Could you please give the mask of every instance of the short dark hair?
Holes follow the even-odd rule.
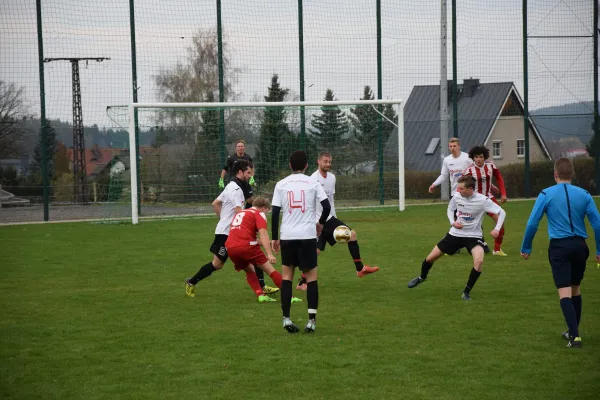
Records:
[[[473,147],[469,150],[468,156],[469,154],[469,158],[474,159],[475,156],[479,155],[483,155],[485,160],[489,158],[489,149],[482,145],[478,145]]]
[[[235,162],[233,168],[233,172],[234,176],[237,176],[237,173],[240,171],[245,171],[250,168],[251,168],[251,166],[249,162],[245,160],[239,160]]]
[[[559,158],[554,165],[554,169],[559,179],[564,180],[572,180],[575,174],[574,171],[574,167],[571,161],[567,158]]]
[[[290,164],[292,171],[300,171],[304,170],[308,162],[308,158],[306,152],[302,150],[296,150],[291,154],[290,159]]]
[[[457,182],[459,183],[463,183],[465,187],[466,188],[470,188],[474,189],[475,187],[476,179],[471,175],[462,175],[462,176],[458,178]]]
[[[323,151],[318,154],[318,160],[319,160],[324,157],[325,157],[325,156],[330,158],[332,157],[330,153],[327,151]]]
[[[241,143],[245,145],[246,141],[245,143],[245,140],[242,139],[238,139],[235,143],[236,147],[237,145],[237,144]]]

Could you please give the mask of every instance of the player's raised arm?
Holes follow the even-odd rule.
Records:
[[[215,213],[219,218],[220,216],[220,215],[222,207],[222,201],[218,198],[212,202],[213,209]]]
[[[448,180],[449,176],[449,169],[446,162],[443,159],[442,163],[441,172],[437,179],[433,182],[429,188],[429,192],[432,193],[436,187],[443,183],[444,181]]]
[[[532,242],[534,237],[536,233],[541,219],[546,209],[547,204],[546,202],[546,194],[543,190],[538,196],[531,213],[527,223],[523,240],[520,252],[523,254],[530,254],[532,249]]]
[[[596,245],[596,258],[599,263],[600,261],[598,259],[600,256],[600,215],[593,199],[589,193],[587,195],[586,214],[590,223],[592,226],[594,233]]]
[[[494,165],[493,171],[493,175],[496,180],[497,185],[501,196],[501,204],[502,204],[507,201],[507,195],[505,186],[504,181],[502,175],[497,167]]]
[[[453,226],[455,221],[454,216],[457,209],[456,204],[456,200],[454,196],[453,196],[450,201],[448,205],[447,212],[447,216],[451,226]]]

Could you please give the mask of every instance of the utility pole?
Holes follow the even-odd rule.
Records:
[[[111,59],[106,57],[96,57],[92,58],[85,57],[81,58],[45,58],[43,62],[64,61],[71,61],[72,71],[73,114],[73,153],[74,197],[73,199],[75,203],[80,203],[84,204],[88,202],[87,183],[87,176],[85,154],[85,148],[84,129],[82,111],[81,90],[79,68],[79,61],[88,61],[90,60],[100,62]]]

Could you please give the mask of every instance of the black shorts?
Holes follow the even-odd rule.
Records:
[[[304,272],[315,268],[317,266],[316,239],[299,239],[297,240],[281,240],[282,264],[289,267],[297,267]]]
[[[326,221],[323,227],[321,234],[317,239],[317,248],[322,252],[325,248],[327,243],[329,243],[331,247],[337,243],[333,235],[335,229],[340,226],[347,226],[345,223],[335,217],[333,217]]]
[[[586,262],[589,256],[589,249],[584,239],[580,237],[569,237],[571,238],[555,239],[550,240],[550,244],[548,250],[548,255],[555,284],[557,288],[569,287],[573,285],[580,285],[583,278],[586,267]]]
[[[222,262],[226,262],[228,258],[227,250],[225,247],[225,243],[229,235],[219,234],[215,234],[215,238],[210,248],[210,252],[217,256]]]
[[[470,252],[474,247],[479,246],[484,247],[482,238],[464,237],[458,237],[448,234],[436,245],[440,250],[446,254],[451,255],[455,254],[459,250],[464,247]]]

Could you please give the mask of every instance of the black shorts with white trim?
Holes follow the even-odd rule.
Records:
[[[315,238],[311,239],[281,240],[282,264],[289,267],[297,267],[302,271],[307,271],[313,269],[317,266],[316,241]]]
[[[446,254],[451,255],[455,254],[459,250],[464,247],[470,252],[474,247],[479,246],[484,248],[484,243],[482,238],[472,237],[460,237],[454,236],[449,233],[447,233],[443,239],[436,245],[440,250]]]

